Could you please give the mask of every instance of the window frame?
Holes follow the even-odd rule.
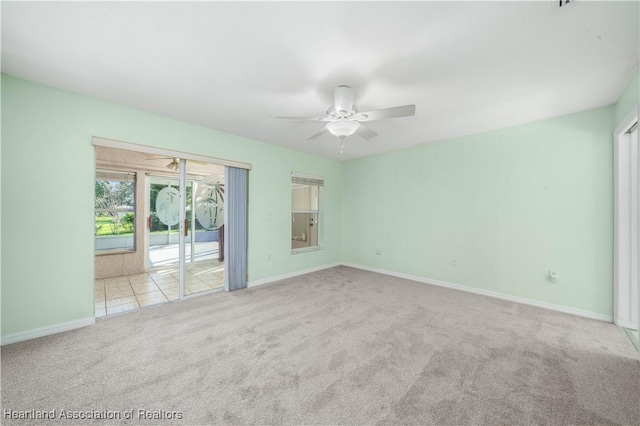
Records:
[[[132,207],[100,208],[94,208],[94,227],[96,222],[97,213],[133,213],[133,235],[132,233],[133,244],[131,248],[125,247],[119,247],[103,249],[97,249],[95,246],[95,239],[100,237],[94,234],[94,254],[99,256],[106,255],[134,253],[137,252],[137,236],[138,232],[137,221],[137,181],[138,177],[136,172],[128,170],[127,171],[104,168],[97,168],[95,171],[95,177],[94,182],[121,182],[132,184],[133,200]],[[99,178],[100,174],[103,174],[104,178]],[[130,180],[124,179],[125,177],[130,177]],[[123,179],[118,179],[118,176],[122,176]]]
[[[322,211],[323,203],[323,199],[324,178],[320,176],[309,175],[296,172],[292,172],[290,182],[291,205],[290,214],[290,228],[291,254],[296,254],[313,251],[322,250],[323,246],[324,216]],[[298,213],[316,214],[316,219],[315,224],[317,231],[317,240],[316,245],[306,247],[294,248],[293,245],[293,217]],[[317,203],[316,210],[304,210],[294,209],[293,203],[294,185],[295,183],[317,188]]]

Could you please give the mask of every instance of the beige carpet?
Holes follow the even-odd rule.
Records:
[[[348,268],[338,267],[253,289],[211,295],[99,320],[96,326],[2,347],[2,411],[7,410],[65,410],[135,412],[133,419],[120,422],[159,424],[447,424],[454,425],[477,424],[640,424],[640,368],[634,349],[623,332],[614,325]],[[138,409],[156,411],[156,415],[170,416],[172,411],[180,411],[182,420],[138,420]],[[77,420],[77,424],[117,422]],[[3,418],[2,424],[23,423]]]

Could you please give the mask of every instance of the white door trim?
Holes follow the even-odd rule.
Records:
[[[198,161],[232,167],[250,170],[251,168],[251,164],[201,155],[144,145],[104,138],[93,136],[92,141],[93,145],[127,150],[178,158],[188,160]]]
[[[630,136],[627,132],[638,122],[639,109],[637,105],[614,131],[614,259],[613,318],[616,325],[628,327],[631,323],[630,319],[631,313],[628,306],[624,305],[629,303],[629,291],[627,283],[629,272],[633,269],[637,271],[640,266],[638,256],[631,256],[629,252],[630,245],[634,240],[637,244],[637,238],[631,239],[631,204],[632,200],[630,196],[631,188],[628,176],[631,172],[630,151],[624,146]],[[640,291],[638,291],[638,299],[634,305],[637,310],[638,317],[640,317]]]

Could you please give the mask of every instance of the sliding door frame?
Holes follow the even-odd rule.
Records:
[[[179,300],[183,300],[185,295],[186,277],[186,240],[185,236],[186,208],[186,160],[182,158],[179,161],[179,191],[180,197],[179,220],[179,296]]]
[[[184,295],[186,275],[186,250],[185,246],[186,240],[184,235],[185,229],[186,210],[185,209],[187,173],[186,172],[186,161],[191,160],[200,162],[211,163],[227,167],[232,167],[240,169],[251,170],[251,164],[201,155],[132,143],[94,136],[91,143],[95,146],[101,146],[170,157],[175,157],[180,159],[179,166],[179,188],[181,203],[179,229],[179,300],[184,300],[219,291],[221,291],[217,289],[186,295]],[[148,246],[145,249],[145,263],[148,259]],[[228,288],[226,273],[225,271],[225,288]],[[149,203],[148,197],[145,197],[145,203]],[[149,186],[149,180],[144,184]]]

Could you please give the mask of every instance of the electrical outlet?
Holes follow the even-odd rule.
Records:
[[[558,272],[553,270],[549,270],[548,277],[548,278],[550,282],[555,284],[559,282],[559,276]]]
[[[381,249],[380,248],[376,248],[376,252],[375,250],[376,255],[381,255],[382,253]]]

